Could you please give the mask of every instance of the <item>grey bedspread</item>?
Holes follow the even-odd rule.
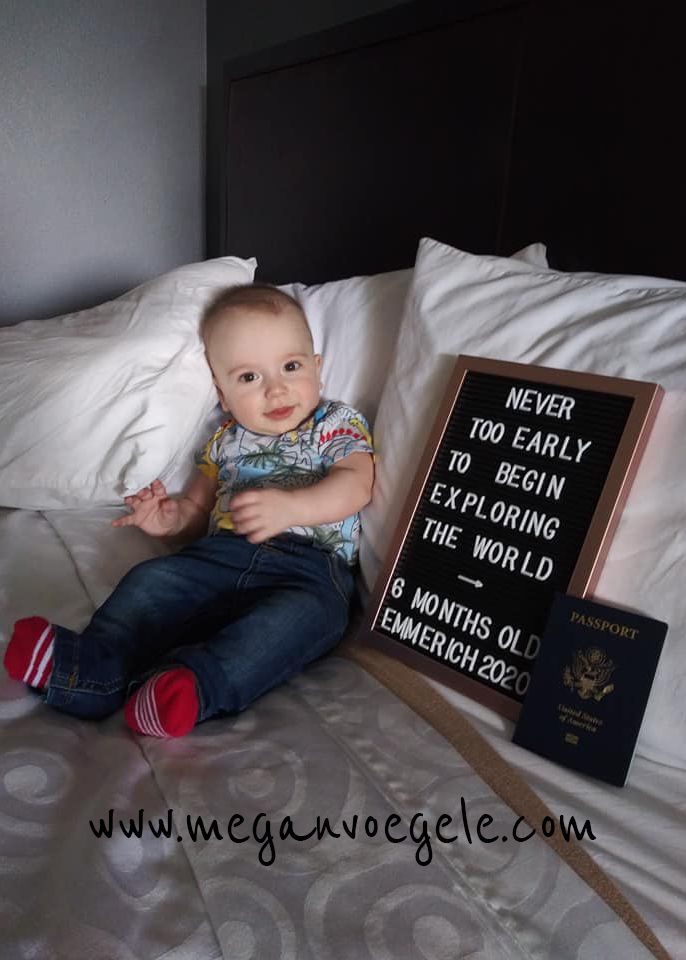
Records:
[[[443,737],[356,663],[335,654],[312,666],[303,676],[266,696],[240,717],[209,721],[178,742],[138,738],[126,731],[119,714],[102,723],[81,722],[48,710],[40,699],[3,675],[0,684],[0,957],[4,960],[188,960],[297,958],[301,960],[517,959],[638,960],[652,956],[602,900],[538,835],[519,843],[512,837],[517,817]],[[77,625],[118,574],[111,559],[102,565],[99,586],[93,564],[99,533],[88,548],[69,546],[63,519],[4,517],[30,534],[34,549],[22,540],[24,569],[20,576],[0,532],[4,631],[12,618],[36,611]],[[520,838],[531,831],[519,822]]]

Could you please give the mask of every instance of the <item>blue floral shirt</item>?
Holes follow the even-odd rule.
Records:
[[[196,454],[195,462],[202,472],[218,481],[217,499],[210,520],[209,533],[234,529],[228,504],[235,494],[247,489],[274,486],[281,488],[298,488],[316,483],[326,475],[333,464],[356,452],[373,453],[371,433],[366,418],[353,408],[341,402],[322,399],[311,417],[297,428],[277,436],[252,433],[232,419],[224,422],[202,449]],[[307,538],[317,546],[334,552],[352,566],[356,561],[359,547],[359,513],[339,521],[311,526],[293,526],[287,531]]]

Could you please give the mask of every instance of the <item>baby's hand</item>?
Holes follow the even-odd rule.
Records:
[[[237,533],[245,535],[248,541],[255,544],[260,543],[288,529],[295,522],[291,512],[292,500],[288,492],[280,489],[269,488],[248,490],[235,495],[228,504],[234,528]]]
[[[177,532],[180,519],[180,507],[178,501],[167,496],[166,488],[160,479],[155,479],[151,485],[140,490],[135,495],[124,497],[124,503],[132,509],[131,513],[112,521],[112,526],[117,527],[129,525],[138,526],[145,532],[152,536],[169,536]]]

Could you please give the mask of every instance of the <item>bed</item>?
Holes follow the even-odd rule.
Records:
[[[179,741],[132,737],[118,715],[94,724],[58,714],[4,674],[0,678],[0,956],[31,959],[196,960],[267,958],[554,958],[613,960],[686,957],[686,711],[686,611],[682,589],[686,520],[682,483],[686,421],[686,277],[681,230],[686,204],[679,149],[680,13],[672,3],[466,2],[411,4],[225,65],[222,116],[209,116],[208,261],[182,267],[93,310],[2,330],[0,336],[0,625],[3,648],[15,619],[36,613],[79,630],[129,567],[168,548],[131,528],[113,529],[123,496],[160,474],[173,493],[183,489],[193,449],[219,416],[196,330],[202,308],[220,288],[254,277],[281,285],[302,302],[324,360],[325,392],[357,404],[373,422],[378,453],[375,498],[365,510],[358,596],[350,629],[339,649],[235,718],[208,721]],[[422,449],[422,424],[434,409],[459,352],[657,381],[666,389],[658,419],[595,592],[597,598],[669,621],[670,628],[628,782],[621,790],[566,770],[511,743],[513,722],[375,646],[361,629],[363,613]],[[590,823],[594,837],[566,843],[559,830],[518,843],[480,842],[472,831],[481,814],[491,815],[494,836],[510,836],[519,817],[540,828],[546,817]]]

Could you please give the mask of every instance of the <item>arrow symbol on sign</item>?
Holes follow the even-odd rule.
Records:
[[[472,585],[476,588],[482,588],[484,584],[482,581],[478,580],[471,579],[463,575],[458,575],[458,579],[459,579]]]

